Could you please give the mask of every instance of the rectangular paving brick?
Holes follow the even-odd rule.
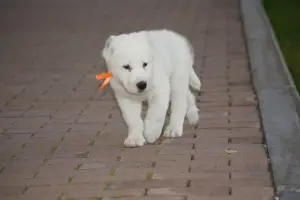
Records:
[[[154,195],[177,196],[179,195],[184,196],[190,195],[207,196],[227,196],[229,193],[229,188],[226,186],[213,186],[207,185],[206,187],[198,188],[157,188],[151,189],[148,191],[148,195],[150,196]]]
[[[14,196],[18,196],[21,195],[25,188],[25,186],[0,186],[0,197],[3,197],[3,199],[6,199],[6,197]]]
[[[267,199],[272,199],[274,194],[274,190],[273,188],[269,186],[270,187],[264,186],[266,187],[256,186],[246,186],[242,187],[234,187],[232,188],[232,192],[233,196],[235,195],[246,196],[250,198]]]
[[[126,200],[158,200],[156,199],[165,200],[185,200],[185,197],[183,196],[168,196],[170,197],[166,196],[144,196],[142,197],[126,197],[121,199]],[[111,200],[111,198],[107,197],[109,198],[104,198],[104,200]]]

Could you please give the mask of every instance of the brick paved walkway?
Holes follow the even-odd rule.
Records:
[[[56,0],[42,1],[31,0],[21,3],[5,0],[0,2],[0,92],[0,200],[95,200],[112,199],[135,200],[249,200],[269,200],[273,193],[260,124],[255,95],[252,89],[240,15],[238,0],[192,0],[188,1],[174,0],[130,0],[84,1],[76,0],[60,1]],[[196,72],[202,75],[203,89],[202,95],[197,97],[201,110],[201,120],[196,131],[187,125],[183,137],[175,140],[163,139],[155,145],[148,145],[138,149],[126,149],[121,146],[127,133],[120,114],[109,93],[97,93],[97,83],[94,78],[96,73],[103,71],[103,63],[100,54],[105,39],[111,33],[131,31],[138,29],[168,27],[183,34],[191,40],[196,51]]]

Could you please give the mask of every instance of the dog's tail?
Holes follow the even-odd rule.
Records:
[[[200,91],[201,87],[201,82],[199,78],[195,72],[193,68],[191,68],[190,72],[189,83],[192,87],[193,88],[196,90]]]

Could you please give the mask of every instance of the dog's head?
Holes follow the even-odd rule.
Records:
[[[102,54],[103,58],[104,58],[108,68],[113,74],[117,81],[119,81],[127,92],[131,94],[140,94],[145,92],[152,88],[152,79],[153,57],[150,45],[146,35],[146,33],[132,33],[130,34],[123,34],[115,36],[111,36],[106,40],[104,50],[103,48]]]

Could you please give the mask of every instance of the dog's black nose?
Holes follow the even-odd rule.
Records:
[[[137,88],[141,91],[145,90],[147,86],[147,83],[145,81],[141,81],[136,84]]]

